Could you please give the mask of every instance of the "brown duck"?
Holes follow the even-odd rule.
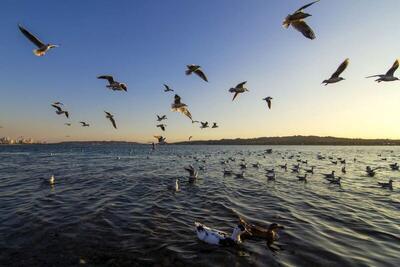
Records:
[[[278,239],[278,231],[282,229],[284,229],[284,227],[276,223],[272,223],[268,228],[268,229],[246,222],[243,218],[239,218],[240,223],[242,224],[246,227],[247,231],[240,236],[244,239],[254,238],[260,238],[266,240],[267,242],[268,247],[270,247],[273,243],[275,241]]]

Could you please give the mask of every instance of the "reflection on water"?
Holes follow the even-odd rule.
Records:
[[[37,146],[0,146],[0,266],[72,266],[76,265],[99,266],[218,266],[239,266],[243,265],[266,266],[290,265],[295,266],[399,266],[400,236],[400,172],[390,170],[389,163],[400,162],[400,147],[319,147],[275,146],[271,155],[264,153],[267,147],[257,146],[163,146],[153,153],[145,146],[124,145],[59,145]],[[230,233],[239,215],[263,227],[274,221],[285,226],[278,243],[283,249],[272,254],[263,241],[247,240],[239,249],[214,247],[198,241],[194,231],[194,220]],[[296,164],[298,159],[307,160],[309,165],[299,164],[306,169],[315,166],[315,173],[308,176],[308,183],[299,182],[294,173],[279,168],[278,164]],[[197,167],[204,166],[195,185],[185,183],[187,174],[182,168],[190,163]],[[334,169],[342,178],[342,186],[332,185],[323,178],[322,173],[330,173]],[[223,175],[224,168],[240,173],[241,158],[247,163],[244,179]],[[387,182],[391,177],[394,181],[394,191],[382,189],[377,185],[378,181]],[[373,178],[365,176],[366,165],[373,167],[383,166]],[[277,181],[267,181],[264,168],[275,168]],[[346,174],[341,174],[342,163],[333,164],[329,157],[335,160],[339,157],[346,159]],[[181,192],[173,193],[170,189],[176,178],[180,179]],[[53,187],[42,181],[54,174],[56,181]],[[220,162],[231,157],[237,160],[224,165]],[[316,159],[319,151],[325,160]],[[260,169],[251,165],[260,162]]]

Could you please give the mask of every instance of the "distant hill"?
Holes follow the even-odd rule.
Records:
[[[285,137],[265,137],[245,139],[238,138],[236,139],[207,140],[208,141],[197,141],[179,142],[173,144],[190,145],[336,145],[345,146],[356,145],[365,146],[382,145],[389,146],[400,145],[400,140],[380,139],[339,138],[335,137],[303,136],[287,136]]]

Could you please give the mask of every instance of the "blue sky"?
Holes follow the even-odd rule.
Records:
[[[364,78],[368,75],[385,73],[399,55],[400,32],[397,25],[400,2],[396,0],[374,1],[341,0],[333,1],[323,0],[307,9],[313,16],[308,19],[318,38],[312,42],[293,29],[284,30],[281,25],[283,18],[309,1],[286,0],[264,1],[223,0],[187,1],[178,0],[130,1],[40,1],[41,7],[35,1],[2,0],[0,31],[2,38],[0,45],[0,126],[0,136],[24,136],[47,141],[74,140],[120,140],[150,142],[153,135],[162,134],[170,141],[185,140],[190,134],[196,139],[205,139],[307,134],[373,138],[400,138],[398,122],[400,91],[400,82],[378,84]],[[182,115],[169,110],[174,96],[163,92],[163,83],[169,84],[189,107],[194,119],[220,123],[220,129],[201,130]],[[60,44],[60,48],[51,51],[40,59],[32,54],[33,45],[17,30],[19,22],[44,41]],[[346,81],[327,87],[321,86],[321,81],[330,76],[345,58],[350,58],[350,66],[343,75]],[[105,82],[95,78],[101,74],[113,74],[116,79],[128,83],[128,93],[113,92],[105,88]],[[64,127],[65,118],[56,115],[50,105],[55,100],[63,101],[71,114],[72,127]],[[211,81],[207,84],[196,77],[184,75],[185,65],[193,63],[201,65]],[[232,103],[229,88],[246,79],[250,91]],[[155,114],[168,115],[167,130],[164,134],[156,127]],[[119,129],[115,131],[104,117],[103,109],[115,114]],[[269,111],[261,99],[266,96],[274,97],[273,109]],[[90,122],[92,127],[83,129],[76,123],[82,120]]]

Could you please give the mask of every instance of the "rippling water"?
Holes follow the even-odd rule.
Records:
[[[80,264],[90,266],[288,266],[400,266],[400,172],[390,170],[389,163],[400,162],[400,147],[327,147],[273,146],[273,154],[265,154],[265,146],[163,146],[151,154],[149,146],[121,144],[115,145],[68,145],[0,146],[0,266],[75,266]],[[211,227],[230,232],[237,221],[238,215],[264,227],[274,221],[285,226],[278,242],[282,249],[272,253],[263,241],[246,240],[239,248],[216,247],[201,243],[195,235],[193,221],[199,221]],[[308,165],[301,164],[304,168],[317,167],[307,183],[298,182],[295,174],[281,170],[277,165],[287,163],[289,167],[297,162],[298,156],[303,160],[308,160]],[[205,167],[200,173],[200,180],[194,185],[188,184],[183,167],[189,164]],[[222,173],[225,167],[239,173],[241,158],[248,163],[244,178],[224,177]],[[342,176],[342,186],[331,185],[320,175],[334,170]],[[347,159],[347,174],[340,174],[341,164],[333,165],[328,157]],[[277,172],[276,182],[267,182],[264,169],[276,167]],[[366,165],[383,167],[374,178],[365,176]],[[394,191],[386,190],[377,186],[378,181],[386,182],[391,177],[394,181]],[[181,191],[174,194],[170,188],[178,177],[181,182]],[[54,174],[56,181],[54,188],[41,181]],[[327,157],[327,160],[317,160],[317,152]],[[236,158],[223,166],[221,159]],[[262,166],[258,169],[251,166],[257,161]]]

